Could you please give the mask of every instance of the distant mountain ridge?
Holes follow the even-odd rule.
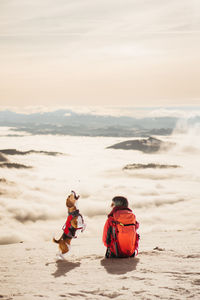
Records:
[[[32,168],[32,166],[28,166],[26,165],[13,162],[10,162],[5,155],[20,155],[37,154],[42,154],[51,156],[64,155],[64,153],[49,151],[40,151],[34,150],[24,151],[20,151],[16,149],[0,149],[0,168],[10,168],[21,169],[25,169]]]
[[[61,109],[50,112],[42,112],[26,114],[24,113],[19,113],[7,110],[0,111],[0,126],[14,127],[13,131],[21,131],[33,134],[57,134],[64,135],[87,136],[92,136],[135,137],[141,136],[146,137],[152,135],[169,135],[175,127],[178,120],[178,117],[160,117],[154,118],[152,117],[138,118],[127,116],[113,116],[84,113],[77,113],[68,109]],[[193,120],[193,122],[200,121],[200,117],[195,117],[199,119]]]
[[[44,154],[54,156],[59,155],[63,155],[63,153],[50,151],[39,151],[35,150],[21,151],[14,149],[0,149],[0,156],[1,154],[2,153],[8,155],[25,155],[35,153]]]
[[[165,169],[180,168],[180,166],[178,165],[159,164],[153,163],[144,164],[138,163],[132,163],[134,164],[129,164],[124,167],[123,170],[130,170],[147,169]]]

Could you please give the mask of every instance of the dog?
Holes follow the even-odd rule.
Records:
[[[63,234],[61,236],[58,240],[54,238],[53,237],[53,242],[58,243],[60,252],[59,250],[58,258],[60,259],[64,259],[64,254],[68,253],[70,249],[72,239],[77,237],[77,236],[80,231],[82,232],[84,231],[86,226],[85,224],[82,216],[77,208],[77,202],[80,196],[78,195],[73,191],[71,191],[71,194],[67,197],[66,202],[66,206],[68,209],[68,217],[62,229],[63,230]]]

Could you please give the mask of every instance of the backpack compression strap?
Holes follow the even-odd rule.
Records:
[[[136,224],[134,223],[128,224],[124,224],[120,222],[116,221],[115,222],[115,223],[120,225],[123,226],[136,226]]]

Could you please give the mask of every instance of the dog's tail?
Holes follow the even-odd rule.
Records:
[[[55,243],[59,243],[61,239],[55,240],[57,239],[53,238],[53,242]]]

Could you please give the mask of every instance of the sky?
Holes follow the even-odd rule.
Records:
[[[195,0],[72,0],[0,0],[0,106],[23,107],[33,105],[53,106],[58,105],[112,105],[144,106],[200,105],[200,87],[199,82],[200,72],[200,0]]]

